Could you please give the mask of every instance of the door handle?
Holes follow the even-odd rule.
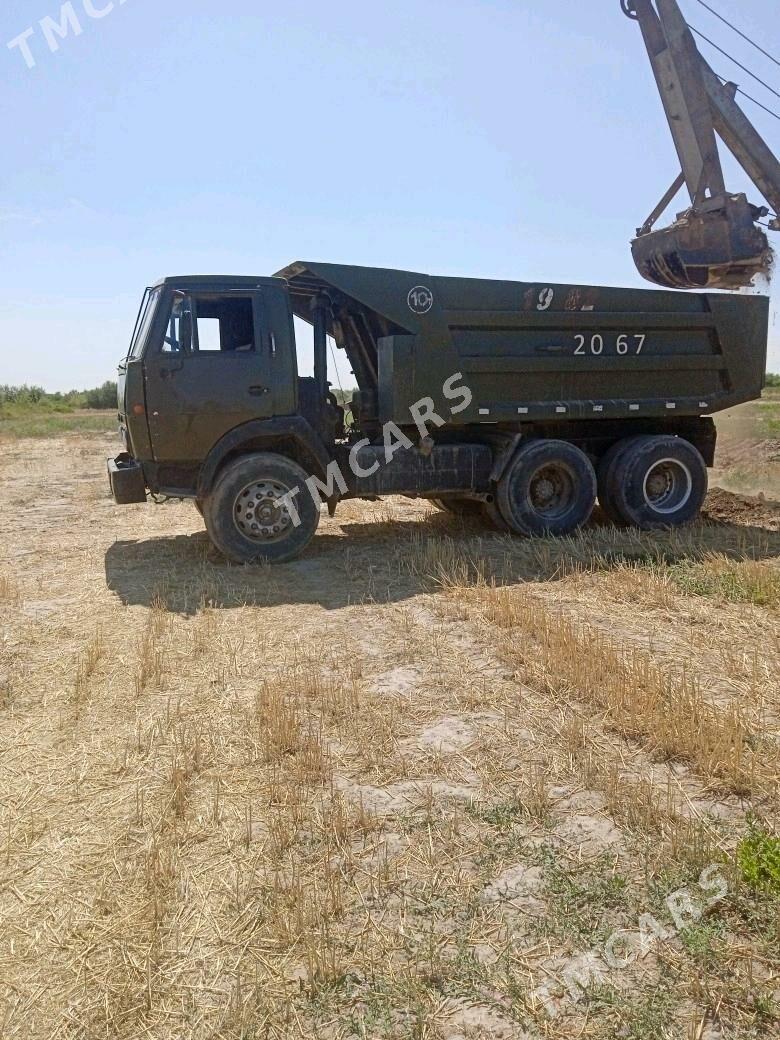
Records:
[[[270,392],[269,388],[265,386],[259,385],[254,385],[249,387],[249,391],[250,395],[257,396],[262,396]]]

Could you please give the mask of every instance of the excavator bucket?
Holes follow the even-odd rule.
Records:
[[[648,280],[665,288],[690,289],[736,289],[750,286],[755,275],[768,273],[772,254],[767,237],[755,223],[758,212],[743,195],[725,197],[711,211],[702,207],[696,212],[689,210],[679,216],[676,222],[668,228],[642,233],[632,242],[632,253],[639,273]]]

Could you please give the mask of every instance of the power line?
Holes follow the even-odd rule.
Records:
[[[748,94],[740,87],[730,81],[725,77],[716,73],[717,77],[723,85],[729,84],[736,87],[737,92],[767,113],[780,121],[780,113],[776,112]]]
[[[762,47],[754,40],[749,36],[743,32],[716,11],[708,4],[703,0],[697,0],[697,2],[730,28],[741,37],[748,42],[773,62],[780,67],[780,61]]]
[[[771,109],[745,92],[742,88],[737,87],[737,92],[767,113],[780,121],[780,114]],[[724,78],[724,83],[727,82]]]
[[[690,29],[706,42],[744,71],[780,100],[780,93],[722,48],[693,26],[689,25]]]

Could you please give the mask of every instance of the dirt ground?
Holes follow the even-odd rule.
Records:
[[[299,561],[276,568],[231,568],[213,551],[191,503],[116,508],[106,494],[103,459],[115,449],[113,437],[75,436],[4,444],[0,463],[0,1038],[447,1038],[761,1038],[780,1035],[780,900],[770,884],[750,883],[744,842],[775,831],[780,770],[780,508],[771,500],[713,492],[705,522],[683,533],[642,536],[596,522],[577,539],[529,542],[492,534],[413,502],[345,503]]]
[[[712,483],[724,489],[755,497],[759,496],[780,502],[780,389],[766,390],[762,400],[727,410],[717,417],[718,433],[718,451]]]

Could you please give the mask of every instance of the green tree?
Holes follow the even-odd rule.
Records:
[[[97,388],[85,391],[85,406],[90,409],[112,409],[116,408],[117,402],[117,383],[109,380]]]

